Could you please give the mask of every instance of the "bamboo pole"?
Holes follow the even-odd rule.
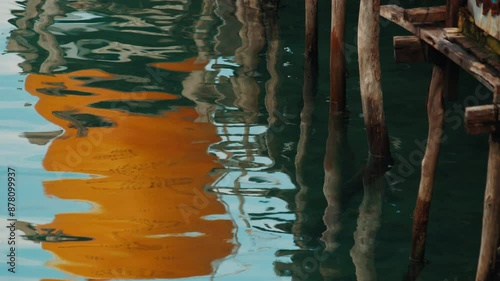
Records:
[[[500,132],[491,133],[489,146],[490,144],[489,153],[487,179],[484,201],[483,221],[480,253],[476,278],[475,281],[486,281],[494,274],[495,270],[497,254],[497,248],[499,247],[500,223]]]
[[[389,143],[383,108],[383,99],[381,85],[381,76],[379,46],[379,22],[380,0],[361,0],[358,27],[358,46],[359,64],[360,86],[364,119],[370,147],[370,152],[372,157],[383,157],[385,162],[389,162],[390,156]]]
[[[427,226],[429,218],[429,211],[431,200],[439,152],[439,147],[443,130],[444,116],[444,112],[443,95],[445,82],[444,77],[445,72],[444,67],[440,64],[434,65],[429,91],[427,105],[429,128],[426,150],[422,163],[421,173],[421,177],[416,207],[414,211],[413,232],[411,251],[411,261],[423,262],[424,258]]]
[[[331,112],[336,113],[346,112],[346,62],[344,46],[345,38],[345,24],[346,0],[332,0],[331,15],[330,55],[330,104]]]

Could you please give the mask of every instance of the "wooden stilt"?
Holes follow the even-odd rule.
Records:
[[[306,38],[305,45],[306,47],[304,61],[304,73],[303,96],[305,105],[312,104],[312,100],[315,92],[318,67],[318,19],[317,15],[318,11],[317,0],[306,0]]]
[[[345,24],[346,0],[332,0],[331,15],[331,26],[330,49],[330,105],[331,111],[335,114],[345,112],[346,108],[346,63],[344,47],[345,37]]]
[[[362,104],[365,124],[372,157],[385,157],[387,162],[389,162],[390,157],[388,136],[383,108],[383,99],[381,85],[381,76],[379,46],[379,20],[380,0],[361,0],[358,27],[359,74],[362,78],[360,82]]]
[[[306,64],[308,60],[312,61],[317,60],[318,54],[318,20],[317,16],[318,10],[318,0],[307,0],[305,3],[305,8],[306,12],[305,16],[306,22],[305,53],[305,58]]]
[[[304,67],[304,74],[303,93],[304,107],[301,113],[301,132],[308,134],[308,129],[305,129],[305,127],[309,128],[311,123],[311,117],[314,105],[314,97],[316,88],[318,67],[318,11],[317,0],[307,0],[305,4],[306,6],[306,29]]]
[[[423,262],[425,249],[427,227],[429,216],[429,211],[431,200],[436,168],[438,159],[440,142],[443,130],[444,118],[443,94],[444,90],[444,75],[445,71],[443,66],[436,64],[433,69],[428,98],[427,105],[429,125],[429,130],[426,149],[422,163],[420,184],[416,206],[413,217],[413,233],[411,249],[411,261]]]
[[[449,100],[456,100],[458,97],[458,86],[459,68],[452,60],[447,60],[445,67],[445,84],[444,93],[445,97]],[[446,5],[446,14],[445,27],[457,27],[458,25],[459,9],[462,5],[462,0],[447,0]]]
[[[490,141],[487,178],[484,203],[483,218],[483,223],[480,253],[476,278],[475,281],[485,281],[492,277],[495,271],[497,251],[499,246],[500,220],[500,132],[495,132],[490,135]]]

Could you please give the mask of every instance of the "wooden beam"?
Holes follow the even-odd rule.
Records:
[[[498,105],[494,104],[489,105],[485,105],[469,107],[465,108],[465,123],[490,123],[499,121],[499,112]]]
[[[451,42],[445,38],[445,33],[446,29],[436,25],[426,25],[418,26],[411,23],[404,19],[404,9],[395,5],[386,5],[381,7],[380,12],[381,16],[399,25],[415,35],[450,59],[472,75],[486,87],[490,90],[494,92],[494,100],[500,100],[500,76],[498,72],[490,67],[481,62],[476,58],[468,53],[458,45]]]
[[[433,70],[427,102],[427,107],[429,126],[426,150],[422,163],[420,184],[417,201],[413,216],[412,242],[411,249],[411,260],[414,262],[424,263],[424,259],[425,247],[427,235],[427,226],[429,219],[429,213],[432,195],[441,139],[443,131],[444,117],[444,105],[443,98],[445,81],[444,80],[444,66],[435,64]]]
[[[467,132],[470,134],[493,133],[498,128],[499,124],[499,110],[498,105],[494,104],[489,105],[485,105],[470,107],[465,108],[465,124]]]
[[[459,14],[459,10],[462,5],[462,0],[447,0],[446,3],[445,9],[446,13],[445,26],[448,27],[457,27],[458,25]]]
[[[425,48],[425,44],[416,36],[395,36],[393,39],[394,51],[394,55],[396,63],[404,63],[425,62],[426,60]]]
[[[480,253],[476,278],[475,281],[485,281],[490,280],[495,271],[497,250],[498,244],[498,239],[500,231],[500,132],[491,133],[489,144],[490,145],[488,163],[487,180],[484,200],[483,221]]]
[[[434,7],[423,7],[410,9],[406,9],[404,13],[404,18],[405,20],[415,24],[427,23],[438,22],[444,22],[446,18],[446,6],[436,6]]]

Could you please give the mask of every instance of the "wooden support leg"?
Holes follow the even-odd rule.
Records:
[[[444,116],[443,94],[445,81],[444,80],[444,66],[436,64],[433,69],[428,98],[427,105],[429,125],[429,130],[426,149],[421,168],[421,178],[416,207],[414,212],[413,233],[411,251],[411,261],[424,262],[424,257],[428,219],[434,181],[439,152],[439,147],[443,130]]]
[[[306,60],[313,60],[317,59],[318,53],[318,20],[317,16],[318,10],[318,0],[306,0],[305,6],[306,30],[306,35],[305,48],[306,46],[305,55]]]
[[[375,157],[386,158],[383,160],[390,163],[390,153],[388,135],[387,129],[385,123],[385,117],[383,107],[383,99],[381,85],[381,76],[379,46],[379,22],[380,0],[361,0],[358,27],[359,74],[362,78],[360,82],[360,86],[364,119],[367,132],[371,156]]]
[[[447,99],[452,101],[457,100],[458,96],[458,82],[460,68],[456,64],[450,60],[447,60],[445,67],[445,83],[444,94]],[[446,16],[445,27],[457,27],[458,25],[459,8],[462,6],[462,0],[447,0],[446,5]]]
[[[483,226],[482,230],[480,254],[478,264],[478,269],[475,281],[485,281],[492,277],[495,271],[497,251],[499,246],[500,220],[500,132],[493,132],[490,137],[489,157],[488,162],[487,180],[485,194],[483,216]]]
[[[332,0],[331,23],[330,52],[330,112],[336,114],[345,112],[346,108],[346,63],[344,47],[345,41],[345,24],[346,0]]]

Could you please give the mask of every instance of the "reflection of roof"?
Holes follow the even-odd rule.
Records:
[[[216,196],[204,193],[203,187],[216,180],[208,174],[214,169],[222,167],[215,162],[216,157],[207,153],[209,145],[220,140],[215,127],[211,124],[194,122],[198,115],[192,108],[177,107],[172,111],[155,115],[133,114],[119,108],[95,108],[88,105],[104,101],[130,101],[127,106],[134,107],[133,101],[154,100],[174,100],[175,96],[158,92],[148,92],[134,93],[87,86],[83,78],[113,79],[113,75],[98,70],[88,70],[59,75],[29,75],[26,81],[26,90],[40,98],[35,108],[44,118],[64,128],[64,135],[52,141],[43,162],[45,168],[50,171],[77,172],[101,176],[82,179],[62,179],[43,183],[46,193],[63,199],[89,202],[94,206],[90,212],[57,214],[52,223],[36,226],[37,230],[48,229],[62,230],[66,235],[94,238],[90,241],[55,243],[42,242],[42,247],[58,256],[50,265],[69,273],[87,278],[105,279],[178,278],[212,274],[214,262],[231,254],[233,249],[233,224],[231,220],[221,218],[208,220],[203,217],[225,215],[225,207]],[[86,128],[86,134],[78,134],[81,129],[53,112],[73,112],[86,116],[96,116],[103,120],[110,120],[112,126],[86,126],[84,121],[79,123]],[[53,88],[65,89],[67,93],[89,93],[86,95],[51,95]]]

